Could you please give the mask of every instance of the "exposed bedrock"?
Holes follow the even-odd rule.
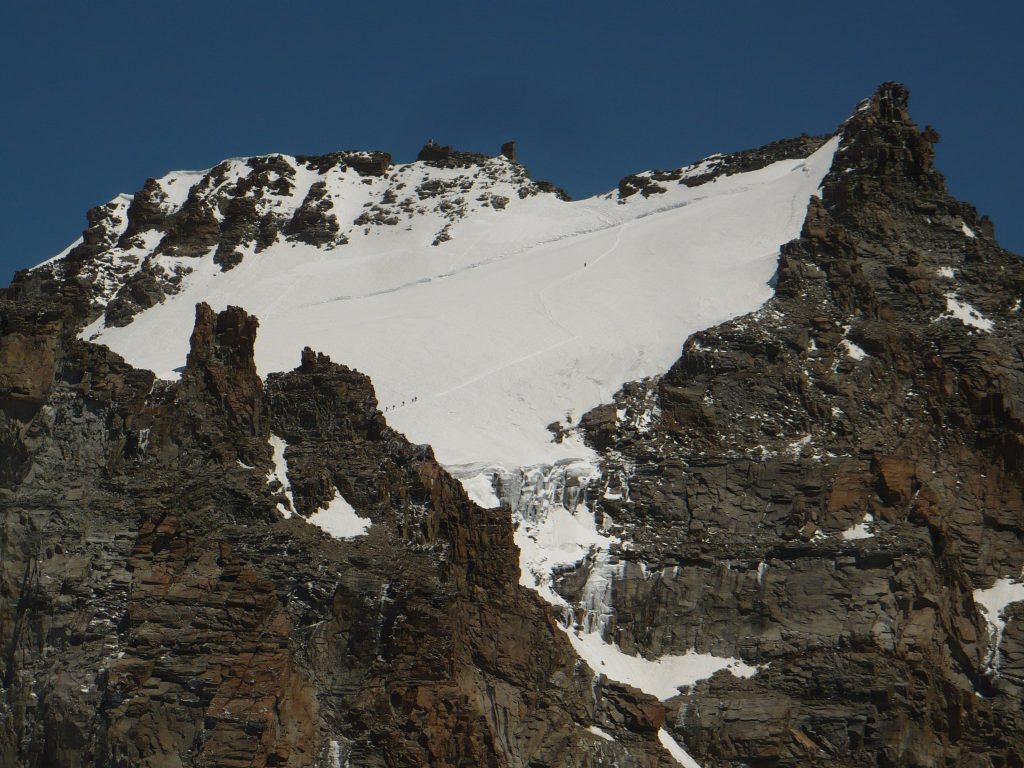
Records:
[[[234,306],[218,314],[199,304],[188,362],[179,383],[160,382],[100,347],[76,340],[57,315],[45,315],[33,302],[3,302],[5,399],[0,400],[0,431],[4,443],[0,634],[3,662],[0,761],[5,766],[95,765],[110,766],[244,765],[483,766],[672,765],[655,735],[665,712],[661,704],[633,689],[595,683],[591,672],[579,663],[544,603],[518,584],[518,562],[508,514],[476,508],[425,447],[412,445],[386,425],[368,378],[307,348],[297,369],[260,380],[252,357],[258,321]],[[371,524],[365,536],[337,540],[305,520],[339,493]],[[295,510],[289,518],[282,486],[266,480],[273,466],[271,435],[282,439]],[[47,354],[22,354],[29,343]]]
[[[720,674],[671,701],[670,728],[703,765],[1020,765],[1022,760],[1020,605],[1007,608],[1000,621],[981,607],[981,595],[999,579],[1019,577],[1024,563],[1024,502],[1022,498],[1022,325],[1019,311],[1024,275],[1020,259],[998,247],[989,221],[949,195],[933,164],[934,129],[919,130],[907,115],[907,90],[888,82],[841,127],[842,141],[820,197],[812,199],[801,237],[782,248],[775,297],[757,312],[690,337],[678,362],[661,379],[624,388],[614,406],[598,408],[582,420],[593,444],[606,452],[606,473],[628,476],[625,499],[600,499],[599,506],[623,527],[631,544],[616,554],[625,564],[612,591],[613,615],[608,633],[622,648],[653,656],[693,647],[762,666],[750,680]],[[581,582],[567,574],[561,587],[570,598]]]

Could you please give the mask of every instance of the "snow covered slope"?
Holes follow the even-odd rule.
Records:
[[[699,186],[673,185],[662,194],[624,198],[611,194],[570,203],[546,193],[515,195],[521,167],[502,157],[489,159],[475,171],[416,163],[394,166],[379,178],[318,171],[289,157],[282,159],[296,170],[291,182],[257,202],[261,209],[296,209],[316,196],[333,202],[335,210],[372,211],[349,221],[329,243],[311,244],[280,236],[261,246],[242,243],[238,266],[223,272],[212,250],[190,258],[158,250],[159,232],[139,232],[108,268],[123,276],[148,257],[182,279],[178,291],[121,327],[107,327],[102,316],[81,334],[111,348],[132,363],[172,379],[184,363],[197,302],[242,306],[261,320],[256,355],[261,373],[294,368],[305,344],[371,376],[389,423],[416,442],[431,443],[441,463],[522,466],[588,456],[588,450],[571,438],[555,443],[547,424],[573,422],[585,411],[607,400],[625,382],[663,372],[675,360],[690,333],[755,309],[769,297],[780,245],[799,234],[808,201],[829,168],[839,139],[832,139],[806,160],[784,160],[752,172],[725,176]],[[158,181],[166,211],[185,205],[204,175],[178,173]],[[396,189],[441,190],[429,209],[395,206]],[[242,172],[233,166],[224,172],[225,185]]]

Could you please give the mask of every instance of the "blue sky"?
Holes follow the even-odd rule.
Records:
[[[210,167],[226,157],[276,152],[316,153],[349,148],[389,150],[398,160],[410,160],[426,139],[492,153],[507,139],[517,139],[520,159],[539,178],[550,179],[578,198],[612,188],[627,173],[654,167],[677,167],[716,151],[733,151],[800,133],[828,133],[882,80],[897,79],[911,87],[913,116],[939,129],[938,164],[954,193],[992,217],[1003,245],[1024,254],[1024,217],[1019,215],[1024,165],[1018,143],[1024,116],[1018,43],[1024,15],[1017,3],[778,2],[444,2],[225,2],[128,3],[108,0],[102,3],[50,2],[8,4],[0,32],[3,96],[0,106],[0,204],[7,217],[0,236],[0,285],[17,269],[45,259],[76,238],[85,225],[84,211],[171,169]]]

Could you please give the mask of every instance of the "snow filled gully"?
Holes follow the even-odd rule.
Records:
[[[688,687],[723,670],[739,677],[750,677],[760,670],[736,658],[720,657],[692,650],[680,655],[666,655],[653,660],[623,652],[606,634],[614,614],[612,599],[616,583],[624,578],[625,562],[617,558],[612,549],[624,542],[611,532],[615,524],[606,513],[599,525],[594,512],[594,499],[608,491],[601,472],[591,459],[567,459],[556,463],[513,469],[492,465],[448,466],[449,472],[459,479],[473,500],[483,507],[507,506],[511,510],[516,542],[520,550],[520,583],[534,590],[554,608],[561,619],[560,626],[578,655],[590,666],[594,673],[634,687],[663,701],[678,695],[680,687]],[[554,589],[555,574],[590,560],[591,568],[578,606],[572,605]],[[679,764],[691,768],[699,765],[663,728],[659,733],[660,742]]]

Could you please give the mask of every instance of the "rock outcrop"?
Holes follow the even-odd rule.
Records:
[[[544,603],[518,584],[518,561],[507,514],[476,508],[425,446],[413,446],[386,425],[367,377],[306,349],[296,370],[260,380],[252,357],[258,321],[236,307],[219,313],[199,304],[188,362],[179,383],[161,382],[69,332],[76,324],[33,303],[5,301],[3,317],[2,481],[4,558],[0,562],[0,646],[3,650],[3,703],[0,712],[0,762],[4,765],[217,766],[408,765],[574,766],[584,764],[669,765],[651,724],[661,705],[630,689],[603,689],[577,660]],[[340,494],[370,525],[365,535],[338,540],[306,520]],[[279,483],[272,483],[272,435],[287,442],[284,455],[295,515]],[[595,723],[618,740],[610,743],[587,730]]]
[[[757,312],[690,337],[679,361],[661,379],[632,385],[581,421],[591,441],[607,455],[606,475],[627,477],[624,500],[599,500],[599,506],[624,528],[629,545],[618,552],[623,576],[614,586],[611,636],[622,648],[653,656],[692,648],[742,658],[762,671],[748,680],[719,675],[672,699],[669,726],[703,765],[1020,765],[1023,758],[1019,629],[1008,611],[1007,631],[993,632],[998,617],[984,614],[974,596],[1000,578],[1018,576],[1024,563],[1024,504],[1021,339],[1022,262],[996,244],[990,222],[950,196],[933,164],[934,129],[918,130],[907,114],[907,90],[888,82],[841,127],[842,140],[819,200],[813,198],[801,237],[782,248],[775,297]],[[579,580],[566,575],[563,588],[570,599]]]
[[[761,147],[730,154],[714,154],[693,165],[671,170],[655,170],[626,176],[618,183],[618,195],[621,200],[638,193],[645,197],[665,193],[667,184],[674,183],[694,187],[713,181],[720,177],[757,170],[781,160],[806,158],[828,140],[830,136],[805,136],[777,141]]]
[[[327,251],[348,244],[352,238],[371,237],[377,229],[428,223],[429,235],[422,245],[439,245],[452,239],[457,223],[476,209],[505,210],[511,201],[548,193],[566,201],[569,195],[549,182],[532,180],[527,170],[504,152],[496,158],[428,143],[415,163],[395,165],[389,153],[346,151],[317,156],[272,155],[224,161],[208,171],[171,173],[160,179],[147,179],[141,190],[89,210],[81,241],[61,258],[15,276],[15,283],[37,288],[47,277],[65,286],[75,285],[88,305],[85,321],[102,317],[105,327],[128,326],[137,314],[180,292],[184,281],[209,257],[222,272],[236,268],[246,257],[261,254],[275,244],[304,245]]]

